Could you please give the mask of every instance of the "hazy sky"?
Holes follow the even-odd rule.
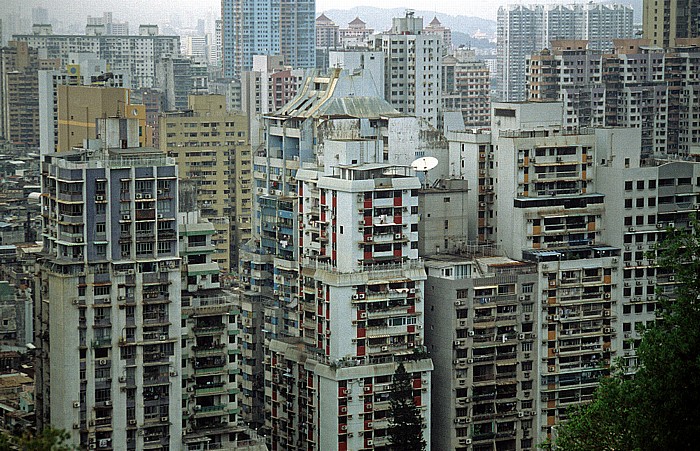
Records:
[[[184,13],[192,17],[202,17],[207,13],[220,14],[220,0],[43,0],[0,0],[0,16],[21,10],[28,12],[34,7],[39,6],[47,8],[52,16],[64,18],[70,17],[81,23],[87,15],[99,15],[103,11],[113,11],[116,20],[126,20],[133,23],[141,23],[139,19],[164,21],[174,13],[180,14]],[[511,3],[585,3],[589,0],[435,0],[431,1],[419,0],[316,0],[317,10],[320,12],[331,9],[349,9],[356,6],[369,5],[385,8],[410,8],[425,11],[432,11],[446,14],[474,16],[495,20],[498,6]],[[620,3],[629,4],[632,0],[616,0]]]

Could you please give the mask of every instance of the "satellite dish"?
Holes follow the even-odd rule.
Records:
[[[433,157],[424,157],[414,160],[411,165],[415,171],[424,173],[424,184],[426,187],[429,186],[427,176],[428,171],[434,168],[438,165],[438,160]]]
[[[438,160],[433,157],[423,157],[415,160],[410,164],[416,171],[421,172],[426,172],[432,169],[438,165]]]

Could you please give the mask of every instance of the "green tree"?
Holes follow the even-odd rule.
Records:
[[[413,388],[411,375],[407,373],[404,364],[400,362],[394,375],[389,396],[391,411],[391,416],[388,430],[392,450],[399,451],[423,451],[426,447],[426,443],[423,437],[423,419],[413,400]]]
[[[665,238],[657,247],[658,276],[673,274],[677,284],[671,294],[659,289],[657,296],[657,315],[660,320],[645,330],[637,350],[638,366],[635,376],[625,376],[624,368],[619,369],[601,383],[592,402],[572,410],[568,421],[558,428],[554,444],[555,449],[579,451],[594,450],[665,450],[698,449],[700,444],[700,224],[692,217],[690,228],[682,230],[668,230]]]
[[[47,427],[40,432],[36,434],[26,430],[19,436],[9,435],[11,434],[0,433],[0,451],[20,450],[25,451],[72,451],[78,449],[69,443],[70,435],[64,430]]]

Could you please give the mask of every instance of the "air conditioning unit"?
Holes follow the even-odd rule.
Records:
[[[164,217],[164,215],[162,214],[158,214],[158,219],[163,219]]]
[[[663,223],[657,223],[656,226],[659,230],[660,229],[664,228],[664,227]]]
[[[80,406],[80,402],[78,401],[74,401],[73,403],[73,407],[75,408],[79,408]]]
[[[161,422],[168,422],[169,418],[168,416],[165,416],[161,417]]]
[[[527,296],[525,295],[520,295],[519,298],[520,301],[524,301],[527,300]]]
[[[168,339],[167,335],[162,335],[158,338],[162,341],[166,340]]]
[[[136,421],[135,419],[131,419],[130,421],[129,419],[129,425],[136,425]]]
[[[353,294],[352,297],[353,300],[358,300],[359,298],[357,294]]]
[[[365,295],[364,293],[360,293],[359,292],[358,297],[360,300],[364,300],[365,299]]]
[[[135,196],[136,199],[142,199],[142,195],[141,193],[137,193]]]
[[[105,365],[109,362],[105,359],[101,359],[98,361],[99,365]]]
[[[518,414],[518,418],[521,418],[525,416],[525,412],[519,411]]]
[[[177,377],[178,374],[177,371],[172,370],[169,374],[170,374],[170,377]]]
[[[161,189],[157,190],[157,194],[159,195],[163,195],[164,194],[164,190],[159,190]]]
[[[460,306],[462,305],[462,301],[458,300],[454,302],[455,307],[456,306]]]
[[[126,376],[119,376],[118,380],[119,380],[120,383],[125,383],[127,380]]]
[[[103,195],[96,195],[95,198],[96,201],[104,201],[105,199]]]
[[[347,425],[343,425],[345,424],[341,425],[340,426],[341,431],[347,431]]]
[[[526,338],[526,334],[522,333],[521,333],[518,335],[518,339],[523,340]]]
[[[122,214],[122,220],[130,220],[130,214]]]
[[[200,405],[195,405],[193,410],[196,411],[200,411],[202,408],[202,406]]]
[[[387,346],[381,346],[381,351],[388,351],[389,349],[389,347]]]
[[[609,328],[604,328],[603,331],[604,333],[608,334],[612,332],[612,328],[611,328],[607,327]]]
[[[347,406],[341,406],[340,409],[341,413],[346,413],[348,409],[347,410]]]
[[[475,332],[473,331],[468,331],[468,335],[469,337],[473,337],[475,334]]]
[[[611,293],[604,293],[604,299],[610,299],[611,297]]]
[[[399,233],[394,235],[395,240],[400,240],[402,238],[402,234]]]
[[[77,299],[73,299],[72,302],[73,305],[79,305],[80,301],[80,300],[76,298]]]
[[[145,195],[144,193],[144,198],[146,199],[150,199],[152,198],[152,194],[148,193],[146,193]]]
[[[104,402],[104,405],[107,406],[112,406],[112,401],[108,400]]]
[[[373,441],[374,440],[370,439],[366,441],[367,445],[369,446],[373,446]]]
[[[454,346],[461,346],[462,344],[463,343],[459,340],[455,340],[453,343]]]
[[[364,319],[367,318],[367,313],[365,312],[361,312],[360,314],[360,318]]]
[[[628,230],[630,232],[634,232],[636,231],[635,227],[629,227]]]
[[[474,359],[472,358],[468,358],[467,360],[467,364],[472,364],[474,363]]]
[[[668,280],[671,282],[675,281],[675,276],[671,275],[672,276],[669,276]]]
[[[72,427],[72,428],[76,430],[80,428],[80,427],[79,423],[74,423]]]

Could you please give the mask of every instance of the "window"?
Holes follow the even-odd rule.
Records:
[[[643,208],[644,206],[644,198],[637,198],[636,201],[636,207],[639,208]]]
[[[633,182],[631,181],[625,181],[624,185],[624,189],[627,191],[629,191],[633,189]]]
[[[637,183],[637,190],[642,190],[644,189],[645,181],[643,180],[638,180]]]
[[[632,199],[625,199],[624,202],[624,207],[627,208],[632,208]]]
[[[655,197],[652,197],[648,198],[648,206],[651,207],[655,207],[656,205],[656,199]]]
[[[457,299],[464,299],[468,297],[468,294],[469,290],[467,289],[458,289],[456,295]]]

